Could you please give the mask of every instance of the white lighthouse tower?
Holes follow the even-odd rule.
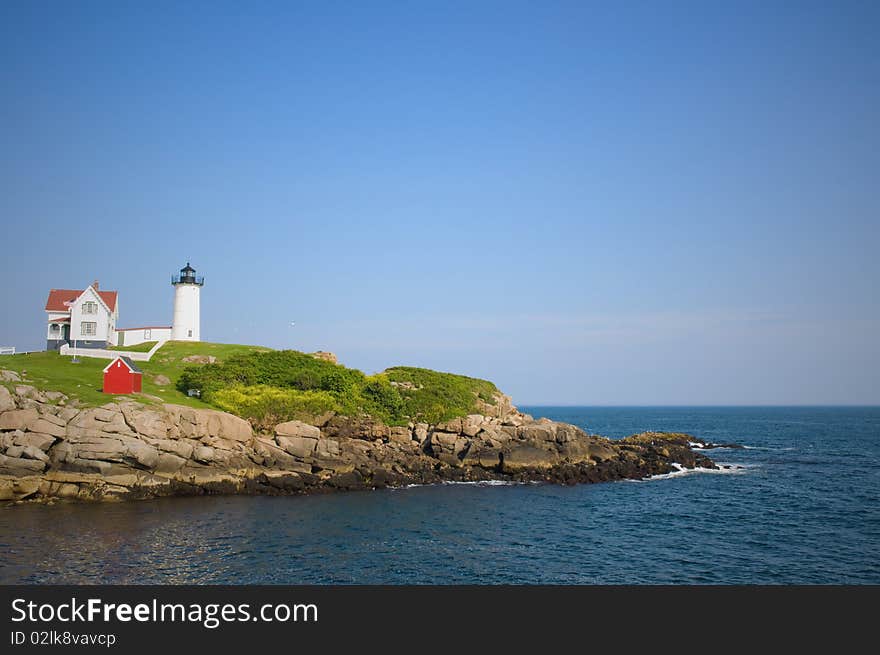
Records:
[[[171,340],[194,341],[200,341],[200,290],[204,283],[204,277],[195,275],[195,271],[187,261],[186,266],[180,271],[179,275],[172,275],[172,284],[175,288],[174,309],[171,336]]]

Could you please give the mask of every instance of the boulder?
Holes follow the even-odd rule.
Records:
[[[127,403],[122,406],[122,413],[127,424],[135,431],[139,434],[155,438],[163,438],[167,435],[169,428],[169,418],[167,414],[151,409],[146,408],[142,405],[134,403]]]
[[[160,374],[153,377],[153,382],[158,386],[167,386],[171,384],[171,380],[166,376]]]
[[[291,455],[302,458],[311,457],[315,452],[319,440],[318,438],[299,436],[288,436],[276,435],[276,443],[285,451]]]
[[[67,407],[58,411],[57,417],[67,423],[71,421],[75,417],[79,414],[80,410],[73,407]]]
[[[40,418],[29,424],[28,429],[29,431],[51,435],[54,437],[64,437],[66,434],[66,427],[57,425],[57,424],[44,418]]]
[[[49,456],[42,450],[30,445],[28,445],[23,447],[21,457],[41,461],[48,463],[49,461]]]
[[[319,428],[305,423],[301,421],[294,420],[275,425],[275,432],[276,436],[291,437],[303,437],[317,439],[321,437],[321,432]]]
[[[214,448],[206,446],[199,446],[193,450],[192,459],[201,463],[208,464],[212,462],[215,456],[215,452]]]
[[[558,424],[556,432],[556,442],[562,444],[575,441],[586,435],[583,431],[575,426],[567,424]]]
[[[206,409],[198,409],[177,405],[168,404],[163,406],[170,415],[169,419],[178,429],[180,436],[189,437],[200,439],[206,436],[218,437],[235,441],[249,441],[253,436],[252,430],[248,422],[236,416],[216,410]],[[169,437],[174,431],[173,429],[169,431]]]
[[[27,429],[30,424],[39,418],[38,412],[34,409],[21,409],[6,411],[0,414],[0,430],[11,430],[18,429],[22,430]]]
[[[44,396],[32,385],[15,385],[14,390],[16,395],[22,398],[28,398],[42,402],[46,400]]]
[[[91,408],[83,410],[73,419],[68,424],[68,434],[72,434],[71,427],[111,433],[119,433],[133,435],[135,434],[126,422],[120,407],[114,405],[114,411],[105,408]]]
[[[52,412],[56,411],[56,407],[45,405],[41,405],[38,409],[41,415],[41,419],[45,420],[57,426],[63,427],[66,426],[68,421],[61,418]]]
[[[22,446],[32,446],[43,451],[48,451],[51,446],[55,443],[56,438],[51,435],[47,434],[31,432],[19,433],[14,439],[14,444]]]
[[[14,457],[10,457],[6,455],[0,455],[0,474],[16,476],[30,475],[42,472],[46,467],[46,462],[36,459],[29,459]]]
[[[457,434],[462,432],[462,421],[459,417],[448,421],[443,422],[439,423],[435,426],[435,429],[444,432],[455,433]]]
[[[178,472],[185,465],[187,460],[182,457],[171,453],[164,452],[158,455],[157,463],[153,467],[156,473],[164,473],[169,474]]]
[[[467,436],[474,437],[479,433],[483,426],[484,422],[486,422],[486,417],[478,414],[472,414],[461,420],[462,427],[461,432]]]
[[[11,382],[20,382],[21,378],[18,373],[13,371],[4,369],[0,369],[0,381]]]
[[[336,440],[330,439],[322,438],[318,440],[315,449],[315,453],[317,457],[326,458],[334,458],[339,456],[340,452],[339,444]]]
[[[529,445],[510,445],[501,452],[503,452],[504,470],[508,470],[512,471],[524,468],[548,468],[557,463],[559,458],[556,454],[546,450]]]
[[[412,433],[408,427],[391,427],[390,441],[400,443],[407,445],[412,443]]]
[[[556,437],[556,426],[552,424],[536,423],[532,423],[517,427],[516,432],[517,437],[523,440],[536,442],[547,441],[555,441]]]
[[[428,437],[429,429],[429,425],[426,423],[416,423],[413,431],[413,435],[416,441],[418,441],[421,445],[425,442]]]
[[[140,442],[128,444],[126,448],[126,455],[134,459],[138,464],[147,469],[155,468],[159,461],[159,453],[157,449],[145,443]]]
[[[5,386],[0,385],[0,412],[3,412],[15,409],[16,405],[13,396]]]
[[[587,449],[588,456],[594,460],[599,461],[605,461],[613,459],[618,456],[618,451],[609,443],[605,444],[598,441],[588,444]]]

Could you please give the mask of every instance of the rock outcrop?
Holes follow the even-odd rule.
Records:
[[[435,425],[414,422],[406,426],[388,426],[368,418],[326,416],[313,425],[294,420],[276,425],[272,434],[255,434],[247,421],[220,411],[165,404],[145,405],[126,398],[97,407],[81,407],[62,394],[37,390],[1,370],[0,379],[13,384],[12,390],[0,384],[0,500],[24,501],[137,499],[162,496],[230,493],[261,494],[306,493],[457,481],[503,480],[572,483],[643,477],[673,471],[675,466],[716,468],[710,459],[690,448],[691,443],[704,443],[685,434],[644,433],[617,442],[587,433],[575,426],[521,414],[505,395],[497,397],[474,414]]]

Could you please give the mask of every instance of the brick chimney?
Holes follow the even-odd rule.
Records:
[[[99,282],[98,280],[94,280],[91,286],[92,286],[93,289],[97,291],[99,288]]]

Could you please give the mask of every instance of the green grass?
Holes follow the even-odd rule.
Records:
[[[158,402],[146,396],[155,396],[166,402],[197,407],[216,407],[251,420],[256,426],[267,427],[292,418],[307,419],[330,410],[349,416],[369,415],[391,425],[405,425],[409,420],[435,423],[476,412],[479,400],[493,404],[497,388],[489,381],[419,368],[397,366],[370,377],[358,370],[314,358],[310,355],[292,350],[274,351],[264,347],[214,343],[169,341],[155,353],[150,362],[135,362],[143,371],[143,393],[134,397],[146,403]],[[80,363],[72,364],[70,356],[62,356],[54,351],[0,357],[0,367],[19,372],[27,383],[46,390],[58,390],[88,405],[101,405],[114,398],[101,392],[104,368],[109,360],[80,357]],[[214,356],[216,364],[202,364],[182,361],[189,355]],[[185,393],[188,388],[201,389],[203,398],[191,398]],[[160,375],[167,377],[170,384],[160,386],[154,381]]]
[[[116,351],[141,352],[147,352],[153,348],[159,341],[151,341],[129,346],[113,346],[108,348],[109,350]]]
[[[117,396],[102,393],[103,369],[109,363],[108,359],[79,357],[80,364],[72,364],[70,356],[62,356],[54,351],[0,356],[0,368],[8,369],[23,374],[23,383],[33,385],[40,389],[61,391],[72,398],[77,398],[86,405],[103,405]],[[177,388],[176,384],[184,368],[192,365],[182,361],[183,357],[190,355],[213,355],[219,363],[234,354],[270,350],[262,347],[241,345],[183,342],[169,341],[155,353],[150,362],[134,362],[144,373],[142,393],[157,396],[166,402],[204,408],[210,406],[197,398],[191,398]],[[157,386],[152,378],[160,374],[170,378],[171,384],[164,386]],[[156,402],[136,393],[135,398],[146,403]]]

